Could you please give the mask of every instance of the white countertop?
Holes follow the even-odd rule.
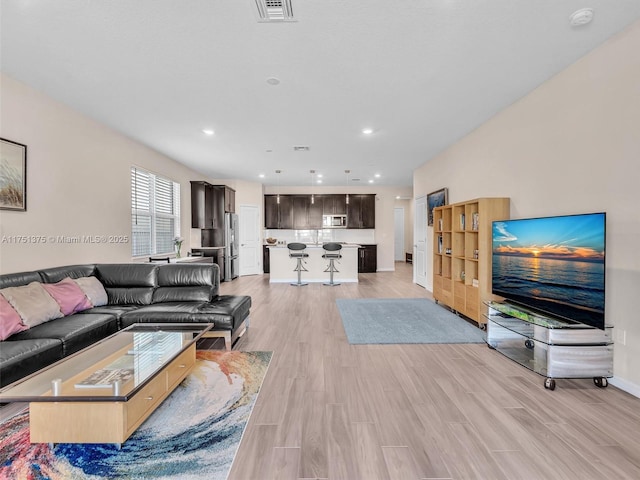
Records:
[[[360,244],[356,244],[348,243],[346,244],[341,244],[343,248],[343,249],[350,248],[360,248],[361,246]],[[306,244],[307,248],[310,249],[320,249],[324,248],[322,244]],[[276,245],[264,244],[267,246],[271,248],[282,248],[286,249],[288,245]]]

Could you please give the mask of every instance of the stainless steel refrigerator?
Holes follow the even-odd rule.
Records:
[[[225,238],[224,245],[225,247],[224,278],[226,282],[238,277],[239,271],[239,257],[238,259],[239,250],[238,215],[233,213],[225,213]]]

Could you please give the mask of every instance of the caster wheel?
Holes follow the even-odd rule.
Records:
[[[486,331],[485,330],[487,329],[487,325],[484,323],[480,323],[478,326],[480,330]]]
[[[547,378],[545,381],[544,385],[546,389],[553,390],[551,391],[555,390],[556,384],[555,380],[550,378]]]
[[[608,386],[608,382],[606,377],[594,377],[593,380],[595,385],[599,388],[605,388]]]
[[[533,349],[535,344],[534,343],[532,340],[528,339],[525,342],[525,346],[526,348],[531,350]]]
[[[487,344],[488,348],[491,348],[489,349],[495,350],[496,348],[496,347],[488,343]]]

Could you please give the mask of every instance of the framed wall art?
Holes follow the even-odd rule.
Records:
[[[428,226],[433,226],[433,209],[440,206],[447,205],[448,203],[448,188],[443,188],[427,195],[427,204]]]
[[[7,210],[22,211],[26,211],[26,176],[27,146],[7,139],[0,138],[0,209]]]

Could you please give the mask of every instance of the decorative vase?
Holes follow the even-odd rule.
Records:
[[[181,245],[176,245],[176,258],[180,258],[181,256]]]

